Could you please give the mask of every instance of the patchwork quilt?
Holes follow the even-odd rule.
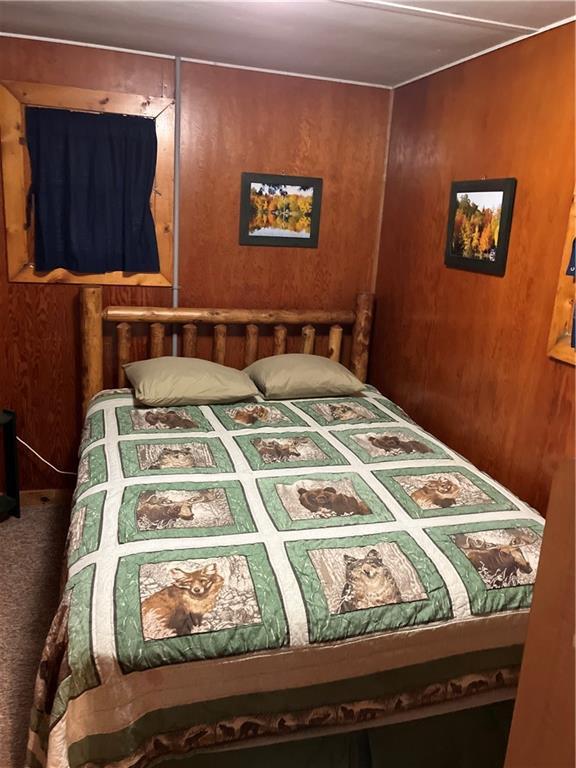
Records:
[[[138,408],[129,390],[107,390],[94,397],[85,422],[67,551],[67,582],[49,635],[37,679],[28,755],[28,767],[145,766],[165,755],[219,747],[241,740],[289,735],[298,731],[384,718],[414,708],[514,687],[541,544],[543,520],[537,513],[413,422],[401,409],[369,386],[360,397],[269,402],[262,399],[229,405],[162,408]]]

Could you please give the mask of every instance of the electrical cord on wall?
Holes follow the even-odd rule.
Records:
[[[58,473],[63,475],[67,475],[76,476],[77,473],[68,471],[61,470],[56,467],[43,457],[27,443],[21,438],[17,435],[17,440],[54,471]]]

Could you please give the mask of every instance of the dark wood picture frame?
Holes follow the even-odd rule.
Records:
[[[497,276],[501,276],[505,274],[516,186],[516,178],[503,178],[499,179],[460,181],[452,182],[450,194],[448,223],[445,256],[445,265],[448,267]],[[499,223],[498,227],[497,242],[489,246],[491,234],[487,234],[487,244],[483,255],[464,255],[455,251],[454,244],[456,217],[459,204],[458,195],[477,192],[502,193]],[[480,232],[476,231],[476,237],[482,239]]]
[[[323,182],[321,178],[267,174],[244,172],[241,176],[240,222],[239,245],[314,248],[318,248],[319,231]],[[290,186],[299,187],[306,190],[312,189],[312,204],[311,211],[300,216],[309,220],[309,236],[293,235],[257,235],[251,234],[250,227],[255,213],[251,201],[251,192],[253,184],[276,188]]]

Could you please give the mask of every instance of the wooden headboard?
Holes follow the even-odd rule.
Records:
[[[104,323],[115,323],[117,357],[116,372],[116,386],[123,387],[126,383],[123,365],[131,360],[131,348],[132,324],[144,323],[149,325],[149,340],[148,357],[152,358],[164,355],[166,325],[179,329],[181,355],[195,357],[199,326],[213,326],[212,360],[225,365],[228,325],[245,326],[243,364],[247,366],[259,358],[259,326],[273,326],[273,354],[285,354],[287,346],[288,326],[302,326],[300,348],[303,353],[314,354],[315,346],[316,326],[328,326],[328,358],[340,362],[344,329],[351,331],[350,370],[362,381],[366,381],[374,296],[369,293],[359,293],[353,310],[320,310],[183,308],[124,306],[102,306],[102,287],[83,287],[81,293],[82,375],[83,408],[85,413],[91,397],[104,388]]]

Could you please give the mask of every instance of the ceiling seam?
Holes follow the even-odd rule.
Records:
[[[298,77],[308,79],[313,79],[344,84],[388,90],[393,90],[395,86],[387,85],[383,84],[337,78],[325,76],[271,69],[214,61],[185,57],[181,57],[181,61],[212,66],[243,70],[289,77]]]
[[[514,24],[481,17],[475,17],[464,14],[458,14],[446,11],[442,11],[418,6],[413,6],[386,0],[330,0],[332,2],[360,7],[380,7],[385,10],[385,9],[404,11],[405,15],[418,14],[432,18],[437,17],[448,20],[451,19],[481,24],[503,28],[509,28],[527,31],[538,31],[540,27],[536,27]]]

